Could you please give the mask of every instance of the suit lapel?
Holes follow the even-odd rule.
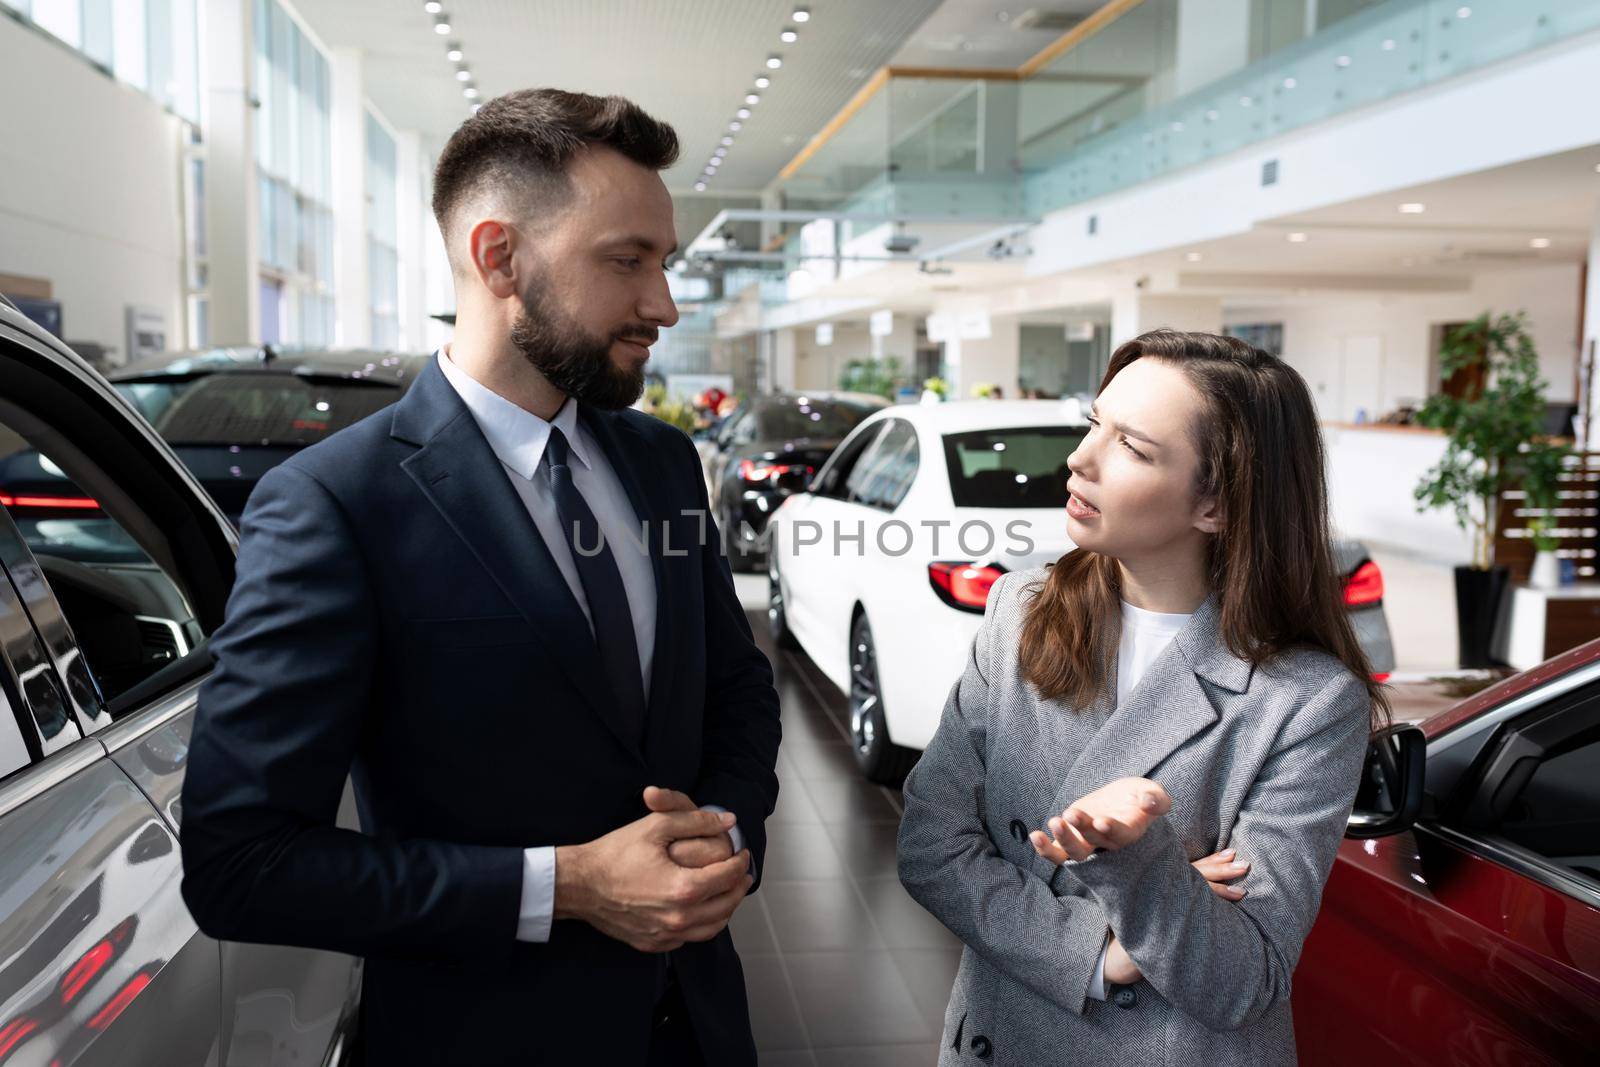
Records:
[[[474,419],[435,363],[430,363],[397,407],[392,435],[421,447],[400,465],[533,627],[573,685],[622,745],[637,755],[639,750],[628,743],[629,731],[603,681],[602,664],[585,617],[543,539]]]

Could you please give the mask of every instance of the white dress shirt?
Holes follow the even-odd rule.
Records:
[[[594,514],[606,545],[610,547],[627,594],[639,656],[642,687],[648,699],[654,643],[657,593],[647,534],[606,454],[578,419],[577,403],[570,398],[549,422],[494,393],[453,363],[446,347],[437,354],[440,369],[472,415],[525,507],[592,630],[593,622],[569,542],[561,525],[547,471],[541,464],[552,426],[560,429],[570,445],[572,481]],[[555,879],[555,847],[526,848],[517,940],[548,942],[553,915]],[[742,835],[736,826],[729,832],[736,853],[743,848]],[[723,811],[719,806],[705,805],[706,810]]]
[[[1116,706],[1121,706],[1147,669],[1190,619],[1190,614],[1171,614],[1150,612],[1123,602],[1118,657]],[[1102,949],[1088,992],[1089,997],[1102,1001],[1108,998],[1104,979],[1104,969],[1109,946],[1109,937]]]

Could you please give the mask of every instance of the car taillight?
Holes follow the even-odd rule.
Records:
[[[1349,606],[1360,606],[1381,602],[1384,590],[1381,572],[1375,563],[1368,561],[1359,566],[1345,584],[1344,593],[1345,603]]]
[[[982,565],[969,562],[933,562],[928,568],[930,582],[935,591],[946,604],[964,611],[983,613],[991,586],[1006,572],[996,565]]]
[[[97,510],[99,506],[95,499],[84,497],[68,497],[0,494],[0,507],[13,508],[29,508],[45,510]]]
[[[1372,679],[1375,683],[1382,684],[1387,683],[1391,675],[1389,672],[1381,672],[1372,674]]]
[[[814,468],[803,464],[782,464],[759,462],[746,459],[741,461],[739,468],[739,475],[742,480],[752,483],[758,483],[767,481],[774,476],[795,472],[802,472],[808,476],[814,473]]]

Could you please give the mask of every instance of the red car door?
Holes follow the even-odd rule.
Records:
[[[1344,841],[1294,978],[1293,1006],[1300,1060],[1304,1064],[1528,1065],[1595,1063],[1600,1055],[1600,682],[1545,699],[1518,700],[1526,708],[1510,718],[1487,709],[1471,761],[1452,779],[1437,779],[1430,765],[1428,786],[1436,811],[1405,832],[1386,838]],[[1429,743],[1430,764],[1441,739]]]

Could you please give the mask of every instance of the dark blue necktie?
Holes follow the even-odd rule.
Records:
[[[562,528],[580,577],[604,671],[625,721],[633,732],[632,743],[642,744],[646,707],[641,674],[641,663],[627,594],[610,545],[604,539],[595,516],[574,483],[569,463],[569,443],[561,431],[552,426],[544,455]]]

